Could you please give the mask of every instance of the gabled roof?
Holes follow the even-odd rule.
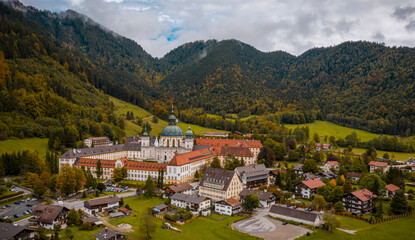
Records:
[[[217,204],[226,205],[234,207],[237,206],[241,205],[241,203],[237,200],[234,198],[230,198],[228,199],[219,201],[214,204]]]
[[[200,186],[202,186],[206,187],[205,184],[206,183],[217,185],[219,190],[221,190],[226,191],[228,188],[231,182],[233,177],[236,173],[233,171],[226,170],[214,168],[207,168],[204,174],[200,183]]]
[[[337,161],[327,161],[327,165],[328,164],[332,167],[339,165],[339,162]]]
[[[214,152],[215,150],[216,155],[221,156],[226,156],[230,154],[236,157],[252,157],[254,156],[250,149],[246,147],[238,146],[231,147],[227,146],[221,146],[217,147],[214,147]]]
[[[132,210],[130,210],[124,207],[120,207],[118,210],[124,213],[132,213]]]
[[[351,193],[353,195],[358,198],[358,199],[362,201],[367,201],[371,199],[369,198],[376,198],[377,196],[367,189],[360,189],[362,190],[355,191]]]
[[[175,155],[172,159],[168,164],[170,166],[179,166],[194,162],[213,157],[214,156],[214,152],[212,150],[208,148],[204,148],[204,149],[197,150],[185,153]]]
[[[386,162],[375,161],[371,161],[370,163],[369,161],[369,166],[380,167],[384,167],[388,166],[388,163]]]
[[[282,169],[278,169],[270,170],[269,173],[276,176],[278,173],[284,172],[288,171],[284,168],[280,168]]]
[[[50,205],[40,204],[34,208],[32,214],[37,217],[37,221],[41,223],[45,223],[52,224],[62,211],[63,210],[69,211],[70,210],[63,206],[54,205]]]
[[[270,214],[271,213],[277,214],[289,217],[306,221],[315,222],[315,221],[318,216],[317,214],[308,212],[302,210],[298,210],[290,208],[280,206],[276,205],[273,205],[270,210]]]
[[[298,164],[292,169],[295,171],[302,171],[302,168],[303,164]]]
[[[360,178],[361,174],[362,173],[348,172],[347,175],[347,177],[353,177]]]
[[[389,184],[385,186],[386,189],[391,192],[396,192],[394,191],[401,189],[399,187],[393,184]]]
[[[117,196],[108,196],[110,197],[103,198],[93,199],[85,201],[85,203],[88,203],[90,207],[95,206],[101,205],[114,203],[119,202],[122,200]]]
[[[259,200],[264,201],[265,201],[271,198],[273,194],[272,192],[266,192],[257,190],[253,190],[245,188],[239,194],[241,198],[245,197],[245,196],[253,194],[258,196]]]
[[[169,206],[165,204],[162,204],[158,205],[152,208],[154,209],[161,210],[169,207]]]
[[[14,225],[10,223],[0,222],[0,239],[3,240],[13,239],[22,232],[26,231],[27,232],[34,232],[35,230],[30,228],[19,226],[14,226]]]
[[[262,175],[268,175],[269,171],[266,168],[264,164],[251,164],[253,165],[238,167],[234,170],[237,171],[239,175],[245,174],[247,176],[245,177],[250,177]]]
[[[202,196],[192,195],[185,194],[179,193],[175,193],[174,195],[169,198],[172,200],[177,200],[186,202],[194,204],[199,204],[206,200],[207,198]]]
[[[107,240],[113,238],[117,236],[126,236],[125,234],[113,229],[105,227],[105,228],[101,230],[95,234],[93,235],[99,240]]]
[[[167,187],[163,189],[163,190],[167,191],[165,190],[169,189],[175,193],[182,192],[184,191],[193,189],[193,187],[187,182],[183,182],[185,183],[181,183],[176,185],[172,185]]]
[[[201,145],[220,146],[241,146],[251,148],[262,148],[263,146],[259,140],[252,140],[232,139],[216,139],[200,138],[196,138],[196,145]]]
[[[69,150],[60,156],[60,158],[75,158],[88,156],[101,154],[114,152],[125,151],[125,144],[117,144],[119,145],[105,146],[104,146],[89,148],[73,149]]]
[[[322,181],[317,178],[313,179],[304,181],[301,182],[308,187],[308,188],[313,189],[323,186],[327,185],[326,184],[322,182]]]

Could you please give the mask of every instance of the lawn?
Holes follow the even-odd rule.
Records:
[[[104,227],[98,227],[91,231],[87,231],[79,230],[79,227],[75,226],[71,226],[71,227],[66,228],[72,231],[73,237],[72,239],[81,240],[94,240],[96,239],[93,235],[102,229]],[[60,239],[71,239],[67,237],[66,232],[65,234],[66,229],[61,231],[60,230],[59,235]]]
[[[29,138],[25,139],[21,139],[13,140],[15,139],[10,140],[0,141],[0,154],[6,153],[11,153],[20,151],[29,150],[37,151],[42,159],[46,159],[46,151],[48,147],[48,139],[36,138]]]
[[[410,158],[408,157],[415,157],[415,153],[411,153],[395,152],[390,152],[378,150],[376,150],[378,158],[379,157],[384,157],[382,156],[386,153],[388,153],[390,159],[398,160],[402,161],[406,161]],[[362,154],[367,151],[363,148],[353,148],[353,153],[361,155]],[[344,149],[340,150],[343,151],[343,150]]]
[[[282,169],[285,165],[283,164],[287,163],[288,165],[288,167],[294,167],[298,164],[300,163],[296,162],[291,162],[285,161],[287,162],[281,161],[276,161],[275,164],[275,168],[277,168],[277,166],[279,163]]]
[[[354,234],[349,234],[339,230],[336,230],[331,233],[322,230],[318,230],[309,236],[304,236],[298,239],[308,239],[312,240],[317,239],[334,239],[338,240],[345,239],[356,239],[360,240],[365,239],[387,240],[392,239],[413,239],[413,236],[415,236],[415,228],[413,228],[415,221],[415,215],[412,216],[395,220],[377,224],[372,225],[362,221],[349,218],[345,220],[342,227],[346,227],[350,229],[354,229],[359,230]],[[342,223],[344,218],[342,218]]]
[[[109,96],[110,101],[114,103],[115,109],[115,114],[119,116],[126,116],[127,111],[133,112],[134,116],[143,118],[143,122],[148,122],[151,126],[152,129],[150,135],[153,136],[159,136],[164,127],[165,127],[169,124],[165,121],[159,119],[158,123],[152,122],[152,114],[145,110],[137,106],[120,100]],[[125,120],[125,131],[127,136],[136,136],[141,133],[142,127],[132,122],[133,121]],[[215,129],[207,128],[196,125],[190,124],[191,129],[194,134],[203,135],[204,132],[228,132],[224,131]],[[189,124],[180,121],[177,125],[182,129],[184,133],[188,130]]]
[[[232,217],[226,216],[224,220],[220,221],[216,221],[205,217],[200,217],[182,226],[176,226],[184,232],[180,233],[177,233],[170,230],[166,230],[161,228],[163,221],[155,218],[157,225],[156,231],[152,234],[153,239],[187,239],[191,240],[198,239],[257,239],[245,234],[232,230],[230,226],[233,222],[242,218],[243,217]],[[139,239],[143,237],[140,230],[140,225],[142,225],[142,219],[139,213],[146,210],[147,207],[153,207],[164,202],[164,201],[158,198],[133,197],[125,199],[125,204],[128,204],[133,210],[133,214],[124,218],[115,220],[110,222],[113,225],[117,225],[123,223],[127,223],[131,225],[135,231],[130,235]]]
[[[380,135],[361,130],[345,127],[332,123],[325,121],[320,121],[316,120],[316,121],[312,123],[302,124],[285,124],[284,126],[290,129],[294,129],[298,127],[303,127],[308,126],[310,129],[310,140],[316,132],[320,137],[329,136],[327,137],[333,136],[337,138],[344,138],[348,135],[350,135],[354,130],[361,141],[367,141],[371,140],[380,136]]]

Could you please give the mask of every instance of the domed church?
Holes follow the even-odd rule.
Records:
[[[181,128],[175,124],[177,121],[172,108],[172,112],[169,118],[168,126],[163,129],[159,138],[154,137],[152,138],[149,137],[146,131],[144,131],[143,136],[139,139],[141,139],[141,144],[142,160],[154,160],[160,163],[166,163],[170,161],[175,155],[192,151],[194,139],[193,138],[193,132],[191,131],[189,126],[188,130],[185,135]]]

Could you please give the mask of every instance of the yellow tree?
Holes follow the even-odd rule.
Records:
[[[330,180],[330,184],[333,188],[334,187],[337,185],[335,180],[333,179]]]

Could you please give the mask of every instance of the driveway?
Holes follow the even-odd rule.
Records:
[[[269,240],[281,240],[294,239],[299,237],[311,231],[311,230],[299,226],[288,224],[283,226],[281,221],[273,219],[267,217],[270,208],[266,208],[264,209],[259,209],[255,210],[255,214],[253,217],[234,223],[233,227],[242,232],[248,233],[255,236]]]

